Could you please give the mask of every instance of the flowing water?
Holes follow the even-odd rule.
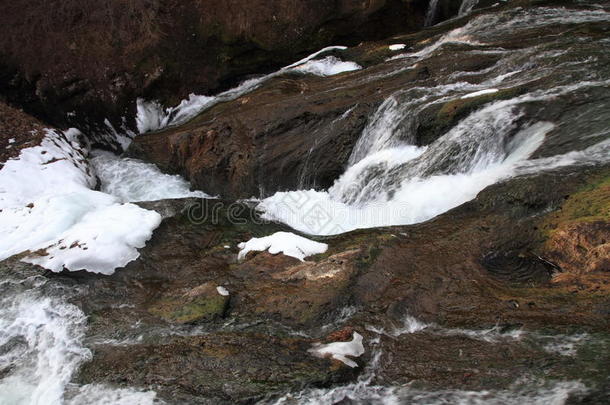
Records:
[[[53,405],[58,404],[83,405],[87,404],[110,405],[147,405],[160,402],[154,392],[125,388],[116,388],[99,384],[80,386],[71,382],[80,365],[91,358],[92,353],[84,344],[87,318],[80,308],[70,303],[71,299],[85,293],[77,288],[64,286],[42,276],[32,269],[12,265],[13,270],[0,281],[0,405]],[[178,176],[164,175],[153,165],[131,159],[120,158],[108,152],[94,151],[90,160],[101,183],[101,190],[126,203],[173,198],[194,197],[207,197],[203,192],[192,192],[188,183]]]
[[[77,289],[61,286],[31,271],[16,271],[4,278],[0,285],[0,383],[0,405],[46,405],[67,403],[74,405],[97,404],[102,405],[106,404],[145,405],[152,404],[156,396],[155,392],[112,387],[103,385],[88,385],[80,386],[71,382],[80,365],[91,358],[91,351],[83,345],[86,328],[87,318],[81,309],[67,301],[80,293]]]
[[[610,13],[601,6],[576,10],[542,7],[533,9],[514,9],[478,17],[409,53],[402,54],[386,62],[395,74],[444,53],[447,47],[468,57],[490,54],[499,55],[498,62],[483,70],[445,73],[434,85],[400,90],[388,97],[375,111],[356,144],[344,173],[328,191],[300,190],[278,193],[262,201],[259,206],[267,218],[280,221],[309,234],[335,234],[358,228],[415,223],[429,219],[474,198],[485,187],[508,178],[567,166],[603,164],[610,159],[610,133],[591,118],[607,111],[607,104],[574,117],[545,113],[547,106],[572,100],[583,102],[608,96],[610,81],[610,41],[606,38],[591,41],[579,35],[579,30],[595,24],[610,24]],[[87,320],[83,311],[69,301],[82,292],[75,287],[68,288],[24,269],[6,275],[0,282],[0,404],[150,404],[158,402],[155,392],[98,385],[79,386],[72,381],[80,365],[93,355],[84,343]],[[395,338],[410,333],[463,334],[490,342],[504,337],[493,331],[446,330],[410,319],[404,326],[388,332],[378,328],[370,329],[379,336],[367,343],[371,361],[355,383],[328,389],[308,389],[287,394],[264,403],[291,404],[330,404],[340,401],[357,404],[564,404],[568,396],[586,391],[585,383],[574,381],[517,381],[510,389],[493,391],[427,390],[379,382],[383,369],[383,336]],[[204,193],[191,191],[187,182],[176,176],[164,175],[151,165],[97,151],[90,161],[101,181],[101,191],[125,203],[192,196],[205,197]],[[157,103],[138,100],[138,122],[141,133],[184,122],[216,103],[236,98],[258,87],[271,78],[289,71],[324,75],[359,69],[355,64],[334,59],[315,60],[321,53],[342,48],[333,46],[267,76],[255,79],[217,96],[192,96],[177,107],[164,109]],[[500,99],[484,103],[430,142],[420,142],[419,133],[426,112],[451,101],[466,100],[516,89]],[[573,355],[577,346],[587,336],[541,337],[549,351],[562,355]],[[516,33],[526,37],[550,26],[553,30],[522,46],[505,47],[502,40]],[[570,141],[556,134],[570,131],[576,117],[582,123]],[[464,0],[459,14],[467,14],[478,2]],[[432,24],[438,4],[432,0],[426,21]]]
[[[336,234],[359,228],[422,222],[474,198],[484,187],[517,175],[573,165],[595,164],[609,160],[607,130],[598,125],[582,125],[577,137],[571,134],[573,121],[566,116],[545,113],[549,106],[568,104],[570,99],[591,103],[598,110],[582,113],[582,121],[594,123],[607,111],[606,99],[610,82],[610,48],[607,40],[589,41],[569,33],[583,26],[610,22],[610,13],[603,10],[569,10],[543,7],[527,10],[519,8],[473,18],[462,27],[455,28],[421,49],[391,59],[397,72],[445,54],[446,47],[467,57],[490,54],[497,55],[500,59],[488,68],[473,72],[452,72],[440,77],[435,85],[399,90],[386,99],[370,118],[351,155],[347,170],[327,191],[302,190],[278,193],[263,200],[259,206],[267,219],[280,221],[308,234]],[[430,113],[449,103],[501,94],[500,100],[485,103],[427,145],[420,142],[420,131]],[[502,46],[510,35],[526,36],[546,31],[532,45],[509,49]],[[546,156],[533,158],[538,153]]]

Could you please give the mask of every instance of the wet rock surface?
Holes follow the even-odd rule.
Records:
[[[418,111],[410,141],[419,146],[430,145],[466,116],[489,105],[575,81],[597,80],[607,72],[608,55],[594,49],[609,34],[606,24],[595,22],[567,30],[561,23],[517,32],[510,38],[488,36],[491,50],[477,43],[451,43],[439,53],[406,68],[397,60],[380,63],[390,56],[388,44],[404,42],[410,51],[418,52],[466,20],[457,20],[421,32],[354,47],[342,54],[367,69],[326,78],[291,75],[274,78],[254,92],[211,108],[184,125],[137,137],[129,153],[157,164],[166,171],[182,173],[198,187],[227,199],[182,199],[137,203],[144,208],[157,211],[164,220],[135,260],[108,277],[84,272],[50,273],[19,261],[23,255],[0,262],[0,270],[17,283],[43,278],[49,287],[70,290],[69,300],[87,316],[84,343],[92,352],[72,382],[154,390],[166,403],[269,403],[290,392],[297,404],[299,391],[351,386],[403,389],[449,395],[466,390],[507,393],[511,397],[522,388],[542,387],[543,382],[581,381],[589,391],[569,396],[569,403],[603,403],[608,399],[610,304],[609,202],[610,165],[599,163],[530,172],[489,185],[472,200],[426,222],[413,225],[366,229],[327,237],[310,237],[329,245],[328,252],[301,261],[284,255],[253,251],[240,261],[238,243],[282,231],[297,232],[282,224],[264,221],[251,203],[235,199],[268,194],[281,189],[328,188],[345,169],[355,145],[372,115],[390,95],[404,89],[395,105],[407,105],[419,87],[430,87],[455,73],[472,85],[492,79],[503,49],[519,49],[550,38],[560,38],[561,48],[536,66],[565,65],[569,68],[491,93],[461,98],[439,99]],[[533,157],[542,159],[589,147],[607,136],[609,92],[600,85],[525,105],[521,122],[548,120],[557,124]],[[310,350],[320,343],[349,342],[355,332],[363,336],[365,353],[352,359],[358,366],[353,368],[336,358],[315,356]],[[1,124],[7,134],[38,128],[39,123],[0,103]],[[341,13],[367,19],[394,3],[379,1],[358,8],[359,2],[341,2]],[[247,25],[243,34],[273,56],[275,40],[246,30]],[[170,74],[150,81],[144,92],[161,97]],[[596,51],[589,75],[568,67]],[[446,172],[457,153],[450,153],[426,174]],[[328,403],[354,403],[358,400],[340,392]],[[222,71],[212,84],[200,82],[202,89],[219,85]],[[396,169],[395,178],[402,178],[410,167]],[[515,63],[534,57],[524,52]],[[517,2],[526,9],[538,2]],[[243,70],[267,63],[257,60]],[[11,371],[0,369],[0,377]]]
[[[513,382],[515,373],[529,376],[548,375],[566,379],[571,374],[535,338],[536,334],[552,336],[576,330],[603,334],[608,328],[608,271],[593,271],[585,289],[582,282],[553,281],[564,273],[554,274],[553,279],[526,278],[511,262],[497,262],[491,268],[484,259],[491,251],[501,255],[542,257],[548,238],[540,229],[571,201],[565,197],[598,190],[609,170],[600,168],[566,176],[560,173],[511,180],[484,191],[478,198],[429,222],[418,225],[358,231],[324,239],[330,250],[303,263],[280,254],[252,253],[238,263],[236,244],[253,236],[261,236],[283,229],[277,224],[259,224],[256,213],[241,204],[242,221],[227,221],[227,202],[209,199],[207,207],[195,199],[142,204],[165,213],[166,219],[149,244],[141,252],[141,258],[107,278],[79,272],[49,275],[53,282],[79,286],[83,294],[73,300],[89,315],[88,341],[93,349],[93,360],[82,368],[79,382],[99,382],[155,389],[163,400],[182,402],[243,401],[307,387],[324,387],[351,380],[361,369],[352,369],[332,359],[318,359],[306,351],[316,342],[344,341],[352,330],[364,334],[367,351],[358,361],[362,366],[372,361],[377,338],[381,338],[383,372],[376,377],[379,383],[416,381],[417,386],[432,388],[505,389]],[[415,316],[429,326],[412,334],[408,334],[408,316]],[[216,219],[193,220],[194,205],[198,212],[217,212]],[[511,332],[522,329],[533,334],[531,340],[511,337]],[[230,296],[219,295],[216,286],[225,287]],[[599,361],[590,366],[603,374]],[[484,332],[500,324],[494,332]]]

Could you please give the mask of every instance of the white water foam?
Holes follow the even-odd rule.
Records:
[[[502,38],[508,33],[520,29],[530,29],[554,25],[570,25],[610,21],[610,13],[603,10],[570,10],[562,8],[539,7],[526,10],[519,8],[500,14],[485,14],[470,20],[463,26],[455,29],[443,35],[431,44],[414,53],[407,53],[394,56],[389,59],[414,58],[422,60],[433,54],[437,50],[447,44],[460,44],[474,46],[482,46],[498,37]],[[432,1],[427,15],[432,9]],[[469,2],[472,0],[464,0]]]
[[[386,100],[369,121],[350,158],[350,166],[328,191],[301,190],[292,192],[279,192],[261,202],[258,206],[266,219],[285,223],[303,233],[325,235],[337,234],[360,228],[411,224],[425,221],[474,198],[484,188],[497,182],[514,176],[576,164],[583,165],[607,161],[610,155],[607,140],[583,150],[537,160],[528,160],[544,141],[545,135],[554,128],[554,124],[547,122],[523,124],[523,113],[520,106],[533,102],[552,102],[555,98],[597,87],[607,87],[609,80],[600,80],[561,85],[547,90],[539,90],[507,100],[494,102],[474,112],[426,148],[409,145],[414,130],[418,112],[434,103],[444,103],[452,99],[467,96],[475,89],[481,95],[497,90],[479,88],[461,82],[424,89],[415,88],[403,94],[399,92]],[[408,101],[399,103],[405,96]]]
[[[313,389],[294,394],[288,394],[272,403],[276,405],[323,405],[339,403],[344,400],[351,404],[368,405],[399,405],[403,404],[418,405],[445,405],[449,404],[464,405],[564,405],[571,396],[584,394],[587,390],[583,384],[577,381],[564,381],[555,383],[539,383],[530,388],[515,387],[507,390],[472,391],[460,390],[450,390],[428,391],[406,387],[379,386],[362,382],[330,389]]]
[[[348,72],[362,69],[362,67],[356,63],[352,62],[345,62],[333,56],[329,56],[320,60],[311,60],[297,67],[293,68],[295,72],[317,75],[318,76],[330,76],[339,74],[344,72]]]
[[[35,276],[21,280],[4,280],[0,286],[0,376],[0,405],[60,405],[66,403],[73,405],[98,404],[128,404],[151,405],[155,397],[155,392],[144,392],[133,389],[116,389],[106,386],[87,386],[79,387],[69,383],[82,363],[91,359],[91,352],[82,343],[86,326],[86,317],[80,309],[66,301],[73,293],[63,288],[52,285],[43,277]],[[78,391],[76,396],[70,395],[73,390]]]
[[[526,159],[542,144],[545,135],[554,127],[549,123],[538,123],[525,128],[516,135],[506,149],[495,149],[504,143],[489,138],[489,149],[484,149],[477,136],[486,133],[481,125],[470,125],[467,120],[463,125],[455,128],[428,148],[405,147],[402,153],[396,153],[395,149],[385,150],[372,155],[348,169],[328,192],[314,191],[280,192],[262,201],[258,207],[263,213],[264,218],[285,223],[301,232],[328,235],[346,232],[358,228],[411,224],[427,220],[472,199],[484,188],[513,174],[518,162]],[[456,144],[460,145],[464,153],[468,152],[467,158],[456,161],[449,171],[434,173],[434,161],[443,162],[447,153],[453,150]],[[414,176],[398,177],[391,195],[387,193],[393,185],[383,182],[396,168],[409,163],[414,163]],[[488,117],[496,123],[485,130],[492,131],[500,126],[518,119],[518,114],[510,115],[508,121],[503,121],[499,115],[492,114],[491,109],[485,112],[479,112],[477,117],[489,113]],[[473,143],[463,144],[468,138],[467,131],[474,136]],[[372,176],[382,183],[369,182]],[[349,198],[349,203],[343,202],[343,198]],[[372,170],[371,174],[366,174],[368,170]]]
[[[90,384],[80,387],[78,393],[73,397],[66,401],[66,405],[154,405],[152,404],[160,405],[164,403],[157,399],[155,391],[142,391],[131,388],[113,388],[99,384]]]
[[[210,198],[207,194],[200,191],[191,191],[191,185],[179,175],[170,175],[162,173],[154,164],[146,163],[137,159],[123,158],[109,152],[97,150],[92,152],[92,157],[90,161],[99,178],[101,191],[119,198],[123,202],[135,202],[192,197],[203,198]]]

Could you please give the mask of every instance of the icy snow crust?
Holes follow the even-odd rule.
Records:
[[[0,260],[22,252],[31,252],[23,260],[57,272],[66,269],[71,271],[84,270],[96,273],[112,274],[116,268],[122,267],[139,256],[137,249],[142,248],[162,219],[158,213],[143,209],[133,204],[122,204],[115,196],[92,190],[96,184],[95,176],[87,161],[88,149],[79,142],[80,131],[72,129],[64,133],[47,129],[45,137],[39,146],[23,149],[17,159],[7,161],[0,171]]]
[[[278,232],[269,236],[258,238],[253,238],[248,241],[239,244],[240,251],[238,256],[238,260],[243,260],[250,251],[263,251],[267,250],[274,255],[279,253],[296,258],[302,261],[307,257],[312,255],[324,253],[328,248],[327,244],[316,242],[289,232]]]

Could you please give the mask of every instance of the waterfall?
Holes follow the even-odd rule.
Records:
[[[466,15],[467,14],[472,11],[474,7],[478,4],[479,0],[463,0],[460,7],[458,14],[460,16]]]
[[[514,176],[571,165],[594,165],[608,160],[608,144],[602,133],[580,134],[581,139],[590,138],[580,149],[539,159],[531,159],[534,153],[547,142],[556,142],[548,135],[567,124],[563,118],[539,119],[535,112],[563,97],[590,97],[591,90],[605,88],[610,82],[596,73],[607,62],[601,58],[581,58],[574,48],[557,41],[556,36],[549,36],[542,52],[539,44],[515,50],[501,49],[486,43],[524,29],[554,25],[605,22],[610,20],[609,13],[597,10],[570,11],[552,8],[541,8],[534,10],[519,9],[496,14],[479,16],[445,34],[413,53],[406,53],[399,59],[394,58],[396,72],[401,72],[443,52],[448,45],[471,57],[488,52],[497,54],[500,60],[490,67],[474,72],[452,72],[439,76],[433,84],[399,90],[388,96],[370,117],[353,149],[345,171],[327,191],[301,190],[278,193],[261,201],[258,207],[266,219],[283,222],[303,233],[329,235],[361,228],[418,223],[430,219],[472,199],[487,186]],[[477,99],[484,100],[491,97],[448,128],[433,136],[433,141],[426,145],[421,144],[420,125],[438,119],[442,107],[465,106]],[[504,90],[518,88],[527,85],[530,93],[507,97]],[[530,85],[542,79],[546,83],[540,89]],[[431,140],[429,131],[424,140]]]
[[[424,25],[426,27],[433,25],[437,12],[439,0],[430,0],[429,6],[427,11],[426,13]]]

